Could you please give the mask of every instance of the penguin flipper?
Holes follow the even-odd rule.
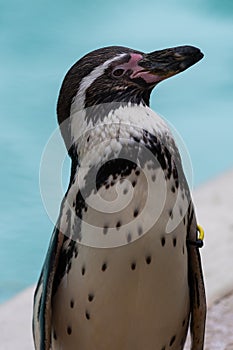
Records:
[[[50,243],[50,244],[43,267],[35,292],[34,296],[33,319],[33,334],[35,349],[38,350],[49,350],[51,345],[51,298],[52,294],[54,277],[56,272],[58,261],[60,254],[61,249],[64,240],[64,236],[57,227],[55,227]]]
[[[204,282],[200,254],[198,244],[194,243],[198,243],[197,232],[197,224],[192,204],[190,204],[189,218],[188,239],[187,245],[188,251],[189,277],[190,298],[191,318],[190,322],[191,344],[191,350],[203,350],[204,348],[205,325],[206,317],[206,299]]]

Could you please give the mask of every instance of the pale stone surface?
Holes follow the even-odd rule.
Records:
[[[205,344],[205,350],[233,350],[233,292],[217,301],[212,305],[208,311],[206,327]],[[185,350],[190,350],[190,343],[188,339]]]
[[[210,309],[208,313],[208,317],[206,339],[206,350],[233,350],[233,293],[232,293],[215,303]]]
[[[217,178],[201,186],[196,190],[194,192],[194,202],[196,206],[196,210],[199,224],[201,224],[205,230],[205,245],[201,250],[203,264],[205,276],[207,293],[208,304],[211,305],[213,301],[217,300],[220,296],[225,295],[233,289],[233,170],[231,170]]]
[[[220,177],[200,187],[194,191],[194,200],[196,205],[199,222],[205,229],[206,234],[205,241],[205,247],[201,250],[206,282],[208,302],[209,308],[207,321],[206,340],[205,350],[233,350],[233,291],[233,253],[233,217],[232,213],[233,207],[233,170],[224,174]],[[32,311],[33,288],[29,288],[11,300],[0,306],[0,350],[33,350],[31,326]],[[189,349],[188,343],[185,349]]]
[[[34,288],[31,287],[16,296],[16,297],[0,306],[0,350],[31,350],[35,348],[33,346],[31,326],[32,322],[32,314],[33,296],[33,292]]]

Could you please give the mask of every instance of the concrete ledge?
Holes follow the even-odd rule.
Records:
[[[205,244],[201,251],[206,284],[208,302],[209,306],[216,300],[229,293],[233,288],[233,275],[232,271],[233,267],[233,169],[217,178],[199,187],[194,193],[194,201],[199,222],[203,227],[205,231]]]
[[[27,289],[9,301],[1,305],[0,306],[0,349],[5,350],[30,350],[34,349],[32,337],[32,317],[33,295],[34,287],[32,287]]]

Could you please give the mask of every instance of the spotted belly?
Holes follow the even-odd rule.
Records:
[[[163,171],[156,170],[147,165],[143,172],[136,167],[126,176],[109,177],[93,196],[82,212],[82,221],[79,225],[80,234],[76,242],[69,237],[64,244],[62,256],[65,267],[61,276],[56,277],[59,282],[54,290],[52,301],[52,349],[80,350],[153,350],[176,350],[183,349],[189,320],[189,298],[187,253],[186,246],[187,224],[185,209],[187,205],[184,191],[177,187],[173,178],[168,181]],[[120,202],[123,207],[116,212],[110,210],[107,214],[96,207],[100,197],[111,204],[117,199],[115,205]],[[148,198],[148,188],[153,188],[151,202]],[[95,222],[95,232],[90,228]]]

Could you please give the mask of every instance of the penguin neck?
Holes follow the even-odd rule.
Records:
[[[70,183],[74,182],[78,175],[84,177],[86,176],[85,169],[97,168],[111,159],[115,159],[121,157],[122,153],[122,149],[126,149],[126,144],[130,145],[136,142],[144,142],[145,132],[153,134],[161,135],[168,132],[167,126],[162,119],[147,106],[143,104],[138,105],[136,104],[128,103],[123,105],[119,104],[111,105],[112,109],[108,110],[109,105],[103,106],[101,110],[95,107],[101,107],[95,106],[89,113],[79,112],[75,113],[70,116],[70,126],[72,145],[69,149],[69,154],[72,161]]]
[[[159,115],[153,112],[142,100],[140,104],[130,102],[126,103],[108,103],[100,105],[95,105],[82,111],[74,111],[70,116],[67,123],[65,131],[68,136],[69,133],[69,144],[66,143],[69,155],[71,158],[73,164],[73,168],[81,163],[83,158],[92,153],[92,160],[98,162],[98,156],[102,159],[105,153],[107,153],[106,149],[108,142],[116,140],[119,144],[119,139],[123,137],[129,140],[132,137],[138,137],[145,128],[148,132],[162,133],[167,132],[167,126]],[[97,153],[100,149],[102,149],[102,153]]]

